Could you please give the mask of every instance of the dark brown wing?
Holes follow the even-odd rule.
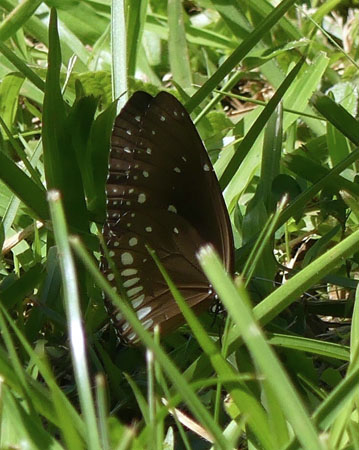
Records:
[[[143,92],[137,92],[130,99],[117,118],[114,126],[109,164],[109,176],[107,184],[108,214],[104,230],[109,250],[124,280],[124,286],[140,321],[151,330],[155,324],[159,324],[163,334],[183,323],[183,318],[165,282],[146,248],[146,244],[154,250],[173,281],[191,307],[197,310],[207,305],[206,300],[213,298],[213,293],[197,262],[195,254],[202,245],[209,242],[215,246],[228,271],[233,271],[233,246],[231,226],[226,208],[213,168],[200,138],[186,110],[172,95],[162,92],[154,98]],[[128,323],[116,312],[113,317],[117,328],[124,340],[133,341],[137,338]],[[114,277],[105,264],[104,272],[111,282]]]

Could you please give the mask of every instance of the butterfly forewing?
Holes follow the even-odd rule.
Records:
[[[214,245],[228,270],[233,271],[233,247],[230,221],[213,168],[200,138],[186,110],[172,95],[162,92],[154,98],[143,92],[137,92],[131,98],[116,119],[112,137],[107,186],[107,219],[104,230],[110,254],[124,281],[123,285],[139,318],[147,329],[152,329],[155,324],[159,324],[162,332],[170,331],[183,322],[179,309],[157,267],[147,250],[146,245],[153,249],[172,280],[188,303],[194,309],[203,308],[207,304],[206,300],[213,298],[213,293],[197,262],[195,254],[202,245],[209,242]],[[136,337],[130,326],[119,313],[114,312],[113,316],[116,327],[124,340],[135,341]],[[104,271],[110,282],[115,278],[104,260]]]

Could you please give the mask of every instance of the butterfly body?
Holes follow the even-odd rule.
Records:
[[[212,243],[220,255],[228,271],[233,271],[233,248],[230,221],[212,165],[200,138],[186,110],[172,95],[162,92],[154,98],[143,92],[136,92],[122,110],[116,120],[112,136],[109,164],[109,175],[107,183],[107,218],[104,231],[111,257],[115,263],[123,280],[123,285],[138,317],[146,328],[151,329],[158,323],[162,333],[169,332],[184,321],[181,313],[155,263],[149,254],[146,245],[153,249],[170,277],[190,306],[198,311],[206,307],[214,294],[196,260],[196,253],[204,243]],[[128,323],[116,311],[113,316],[116,327],[123,339],[131,342],[137,339]],[[110,282],[115,279],[105,262],[104,272]]]

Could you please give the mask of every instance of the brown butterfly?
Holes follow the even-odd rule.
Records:
[[[158,258],[190,307],[198,312],[204,309],[215,295],[196,259],[196,253],[205,243],[212,243],[229,272],[233,271],[234,250],[231,226],[228,214],[214,170],[202,142],[188,113],[174,96],[163,92],[154,97],[144,92],[136,92],[127,103],[116,119],[112,135],[107,186],[107,218],[104,229],[104,234],[110,255],[123,279],[123,285],[138,317],[144,327],[151,330],[158,323],[162,334],[170,332],[183,323],[184,319],[167,285],[147,249],[146,244],[155,251]],[[111,305],[113,321],[122,339],[130,343],[136,341],[136,336],[130,325]],[[114,283],[115,277],[105,260],[103,270],[108,280]]]

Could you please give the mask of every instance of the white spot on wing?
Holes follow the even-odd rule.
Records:
[[[175,206],[173,205],[169,205],[168,207],[168,211],[170,211],[176,213],[177,213],[177,210]]]
[[[127,291],[127,295],[130,297],[137,294],[143,290],[143,286],[137,286],[139,287],[132,288]]]
[[[148,315],[151,311],[151,307],[148,306],[148,307],[141,308],[141,309],[137,311],[137,316],[139,320],[141,320]]]
[[[121,261],[123,265],[129,265],[133,263],[133,256],[128,252],[123,252],[121,256]]]
[[[137,277],[135,278],[129,279],[124,282],[123,285],[126,288],[128,288],[133,286],[141,279]]]
[[[143,175],[145,178],[149,177],[149,172],[147,171],[143,171]]]
[[[129,341],[133,341],[136,337],[136,333],[134,332],[133,332],[129,334],[127,338]]]
[[[121,272],[122,277],[123,276],[131,276],[137,274],[137,269],[126,269]]]
[[[107,276],[108,281],[113,281],[115,277],[113,273],[109,273]]]
[[[175,167],[174,170],[176,173],[181,173],[181,169],[177,167]]]
[[[146,295],[142,294],[136,298],[132,300],[132,305],[134,309],[136,309],[143,303],[145,296]]]
[[[138,241],[138,239],[134,237],[133,237],[129,239],[129,244],[131,247],[137,245]]]
[[[208,164],[204,164],[203,169],[205,171],[210,171],[210,168]]]
[[[121,328],[122,332],[126,332],[126,330],[128,330],[130,326],[131,325],[127,322],[121,326]]]
[[[179,231],[177,227],[176,227],[172,230],[177,234],[179,234]]]
[[[148,232],[152,232],[152,227],[149,226],[145,228],[145,231]]]
[[[145,321],[144,320],[143,324],[142,324],[145,329],[146,329],[150,328],[153,324],[154,323],[152,319],[149,319]]]
[[[140,193],[138,197],[138,203],[142,204],[143,203],[146,201],[146,195],[144,193]]]

